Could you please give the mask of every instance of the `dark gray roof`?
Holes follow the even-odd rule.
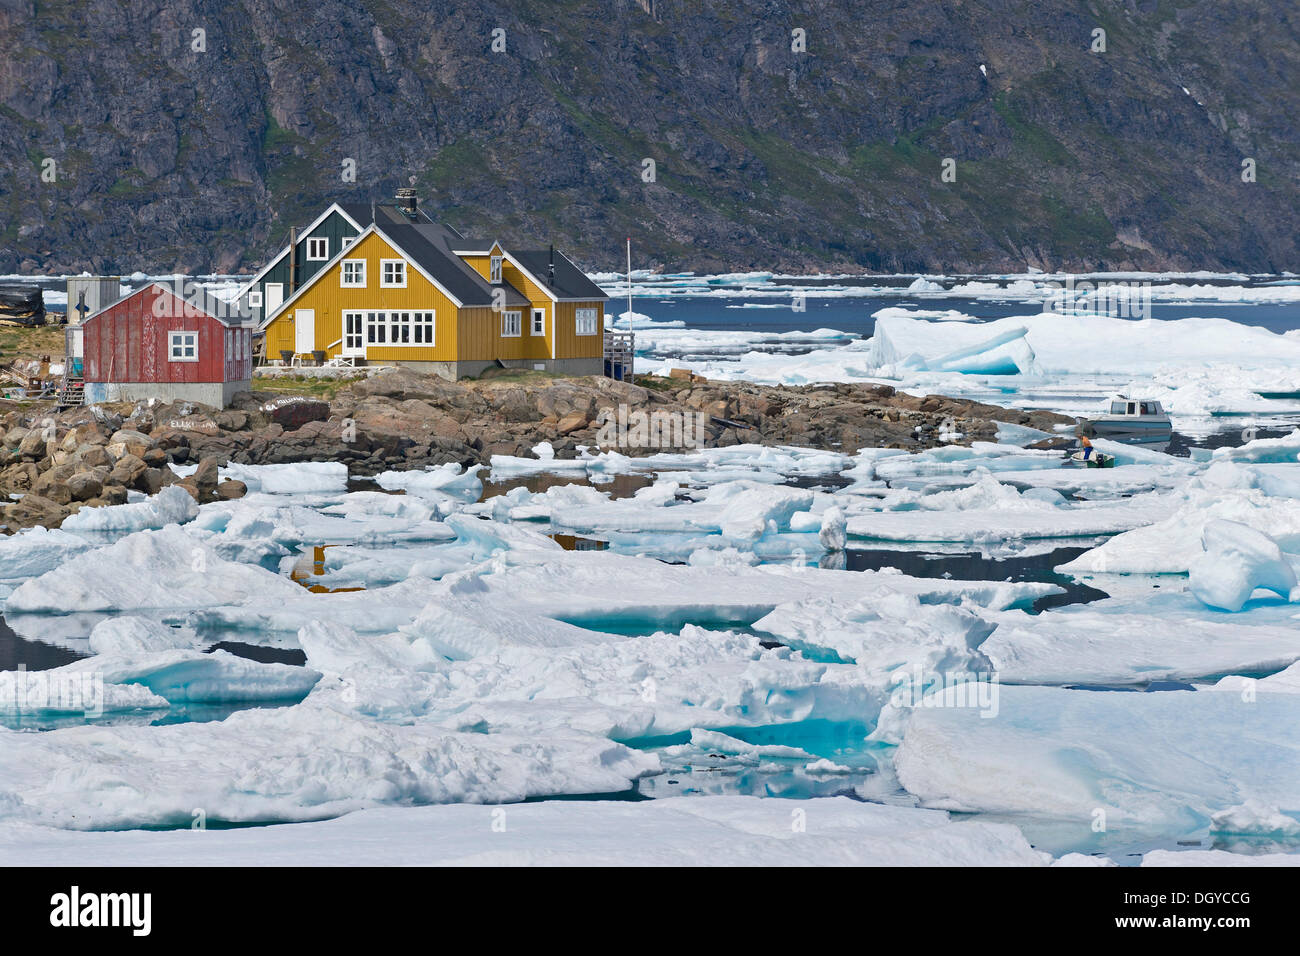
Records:
[[[548,283],[548,277],[551,252],[547,249],[519,251],[506,245],[506,252],[515,259],[544,286],[560,299],[603,300],[608,298],[604,292],[557,249],[554,254],[555,275],[553,283]]]
[[[493,304],[493,286],[451,250],[462,239],[448,227],[434,223],[404,224],[379,224],[378,229],[465,306],[488,306]],[[506,293],[505,306],[527,307],[529,299],[508,283],[502,283]]]

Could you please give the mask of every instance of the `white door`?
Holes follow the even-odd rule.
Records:
[[[275,312],[283,302],[284,298],[284,287],[282,283],[267,283],[264,288],[264,310],[263,314],[269,316]]]
[[[315,323],[314,310],[308,309],[297,309],[295,313],[295,351],[300,354],[309,353],[314,350],[314,341]]]
[[[364,312],[343,312],[344,329],[342,354],[348,356],[365,356],[364,326]]]

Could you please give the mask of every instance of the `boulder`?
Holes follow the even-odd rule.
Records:
[[[133,487],[148,467],[142,459],[135,455],[128,452],[118,459],[111,472],[109,478],[111,483],[121,485],[125,487]]]
[[[587,414],[583,412],[573,412],[560,419],[556,426],[558,433],[562,435],[566,435],[584,428],[590,423]]]
[[[72,500],[85,502],[99,497],[103,490],[103,482],[92,472],[81,472],[71,476],[67,479],[66,486],[71,496]]]
[[[266,403],[264,409],[271,422],[279,425],[286,430],[296,430],[310,422],[327,420],[330,416],[330,404],[317,399],[292,397]]]
[[[230,500],[242,497],[247,493],[247,485],[242,481],[231,479],[226,479],[218,484],[216,491],[217,498],[223,500]]]
[[[12,529],[39,525],[48,528],[57,528],[69,513],[69,509],[60,503],[34,493],[28,493],[20,499],[5,506],[3,511],[5,523]]]

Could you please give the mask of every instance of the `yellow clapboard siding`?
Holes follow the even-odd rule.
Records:
[[[315,311],[315,347],[326,350],[332,359],[342,353],[342,314],[346,311],[434,311],[435,317],[434,347],[389,345],[368,347],[367,357],[382,361],[455,361],[457,357],[457,306],[408,262],[405,288],[381,288],[380,260],[402,258],[379,234],[371,234],[349,249],[343,260],[365,259],[366,263],[366,284],[364,288],[341,288],[340,283],[342,260],[327,270],[285,311],[276,317],[266,329],[267,356],[276,356],[280,350],[295,349],[294,313],[301,308]]]
[[[560,302],[555,304],[558,317],[556,324],[557,344],[557,354],[567,358],[591,358],[603,356],[603,301],[590,302]],[[576,335],[576,312],[577,308],[592,308],[596,310],[596,335]]]

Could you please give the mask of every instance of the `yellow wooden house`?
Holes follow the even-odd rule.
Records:
[[[604,373],[604,293],[561,253],[552,249],[507,249],[500,241],[476,242],[422,216],[388,209],[350,241],[261,322],[267,359],[324,352],[331,359],[340,357],[355,363],[410,365],[452,379],[477,375],[494,366],[527,368],[575,375]]]

